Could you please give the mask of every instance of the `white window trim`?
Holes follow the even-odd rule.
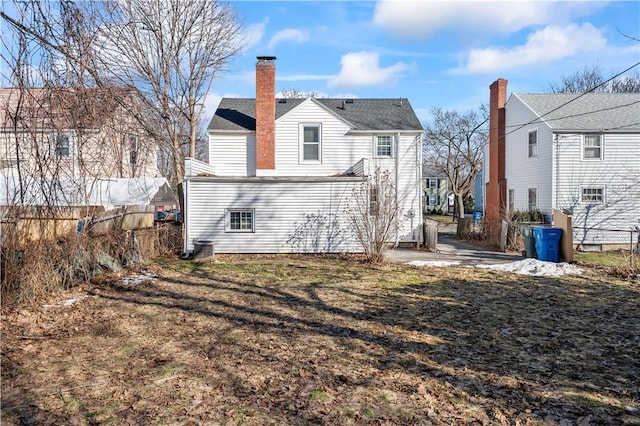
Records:
[[[255,209],[251,208],[226,208],[225,211],[225,233],[255,233],[255,223],[256,219],[255,214]],[[230,216],[232,212],[251,212],[251,229],[231,229],[231,223]]]
[[[579,195],[579,199],[582,204],[602,204],[606,202],[606,186],[604,185],[584,185],[579,188],[580,193]],[[584,189],[602,189],[602,200],[584,200],[583,197],[584,193],[583,192]]]
[[[75,151],[74,147],[75,143],[75,139],[73,131],[55,131],[50,134],[50,151],[53,158],[59,159],[73,159],[74,157]],[[63,135],[67,137],[69,142],[68,151],[68,155],[58,155],[57,144],[57,138],[59,135]]]
[[[299,124],[299,164],[322,164],[323,138],[323,134],[322,123],[316,122],[306,122]],[[304,131],[305,127],[318,127],[318,160],[304,160]]]
[[[373,157],[375,158],[390,159],[394,158],[395,152],[395,139],[393,135],[389,134],[378,134],[373,136]],[[378,155],[378,137],[389,137],[391,145],[390,148],[390,155]]]
[[[581,142],[581,160],[590,162],[595,161],[602,161],[604,158],[604,135],[600,133],[588,133],[582,135]],[[598,135],[600,142],[600,158],[585,158],[585,135]]]
[[[538,130],[536,129],[532,129],[534,130],[529,130],[527,134],[527,154],[528,158],[537,158],[538,156],[538,144],[539,140],[538,135]],[[535,147],[535,151],[532,155],[530,152],[530,145],[531,147],[530,140],[530,135],[535,132],[536,138]]]

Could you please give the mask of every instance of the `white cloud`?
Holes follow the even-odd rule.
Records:
[[[303,31],[296,29],[284,29],[274,34],[269,42],[268,47],[271,51],[274,47],[281,42],[290,41],[298,43],[303,43],[307,41],[308,37]]]
[[[603,5],[595,2],[560,2],[544,1],[508,3],[504,1],[482,2],[439,1],[423,0],[405,1],[381,0],[376,5],[373,23],[400,37],[410,38],[414,37],[418,38],[425,37],[441,29],[452,28],[459,32],[511,33],[532,25],[545,25],[562,22],[574,17],[588,13]]]
[[[266,26],[268,23],[268,18],[265,18],[262,22],[250,25],[246,27],[239,38],[241,44],[244,51],[248,50],[252,47],[258,44],[262,39]]]
[[[341,59],[342,68],[339,74],[328,81],[328,87],[338,87],[351,88],[361,86],[367,86],[387,83],[392,82],[398,78],[401,73],[410,69],[410,65],[400,62],[385,68],[379,67],[379,55],[376,53],[364,52],[356,52],[343,55]]]
[[[530,35],[527,40],[526,44],[509,48],[498,48],[472,49],[469,53],[466,66],[458,70],[470,73],[489,73],[504,69],[536,64],[542,64],[577,55],[584,52],[603,49],[607,43],[600,30],[588,23],[581,25],[572,24],[565,27],[549,26]]]

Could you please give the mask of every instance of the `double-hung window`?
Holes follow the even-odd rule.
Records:
[[[601,160],[603,151],[602,140],[602,134],[585,134],[583,138],[583,160]]]
[[[225,224],[226,232],[250,233],[255,232],[255,214],[254,209],[227,209],[226,212]]]
[[[321,128],[320,124],[302,124],[301,127],[302,138],[301,145],[301,162],[321,162]]]
[[[604,202],[605,196],[605,191],[604,186],[593,186],[589,187],[581,187],[581,201],[584,203],[600,203]]]
[[[537,157],[538,153],[537,138],[537,130],[532,130],[528,132],[528,157]]]
[[[431,178],[427,179],[427,188],[430,189],[439,189],[440,187],[440,179],[434,178]]]
[[[57,158],[71,158],[71,134],[67,132],[56,132],[51,135],[51,142],[52,154]]]
[[[528,210],[531,211],[537,210],[537,188],[528,188]]]
[[[130,164],[134,165],[138,163],[138,140],[137,136],[130,135],[129,138],[130,151],[129,160]]]
[[[375,156],[379,158],[393,158],[393,139],[391,135],[379,135],[375,137]]]

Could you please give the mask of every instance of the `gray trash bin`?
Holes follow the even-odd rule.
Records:
[[[522,229],[523,236],[525,248],[525,258],[536,258],[536,241],[533,232],[533,226],[524,226]]]

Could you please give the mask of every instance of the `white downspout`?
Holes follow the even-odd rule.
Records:
[[[399,155],[400,151],[399,147],[400,143],[400,133],[398,132],[396,133],[395,156],[395,196],[397,205],[399,206],[399,200],[398,196],[399,192]],[[399,246],[399,218],[401,211],[400,209],[396,212],[395,225],[395,231],[396,232],[394,249]]]

